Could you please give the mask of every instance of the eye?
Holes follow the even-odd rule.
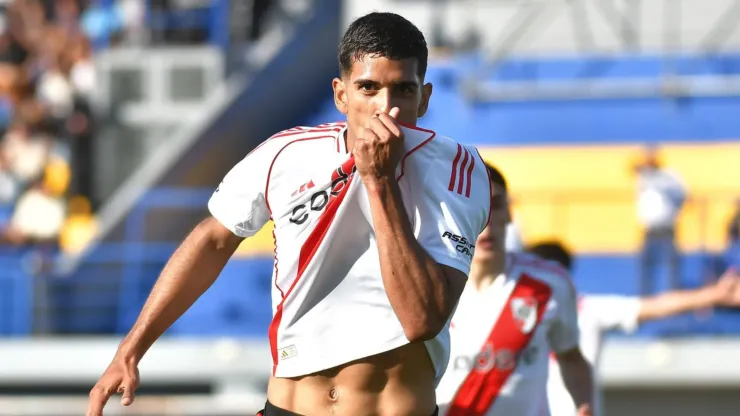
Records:
[[[405,94],[409,94],[414,92],[414,89],[410,86],[406,85],[402,85],[398,87],[398,91]]]
[[[359,84],[359,89],[362,91],[372,91],[374,88],[373,84],[368,82],[369,83],[363,83]]]

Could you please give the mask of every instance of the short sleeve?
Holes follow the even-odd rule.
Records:
[[[487,224],[490,209],[491,189],[487,171],[483,162],[476,150],[460,145],[461,151],[468,155],[467,164],[462,168],[461,157],[458,163],[456,178],[451,178],[452,160],[446,164],[432,164],[417,197],[415,224],[415,234],[419,243],[436,262],[456,269],[468,276],[478,236]]]
[[[267,142],[254,150],[238,163],[228,172],[211,197],[208,203],[208,208],[212,216],[237,236],[246,238],[255,234],[268,222],[271,216],[267,201],[266,191],[270,167],[279,149],[272,142]]]
[[[557,312],[556,313],[556,318],[551,327],[548,334],[551,349],[557,354],[571,350],[579,345],[580,333],[578,323],[578,312],[577,297],[575,289],[572,284],[568,283],[563,285],[555,291]]]
[[[639,313],[641,305],[640,297],[613,295],[587,295],[582,297],[581,306],[581,314],[584,319],[594,323],[601,330],[619,329],[625,332],[632,332],[637,329],[639,322]]]

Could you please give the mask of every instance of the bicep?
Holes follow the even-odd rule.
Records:
[[[241,237],[235,234],[218,220],[211,216],[202,221],[199,226],[218,249],[223,249],[235,251],[244,239],[244,237]]]

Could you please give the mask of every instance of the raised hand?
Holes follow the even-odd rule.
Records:
[[[717,299],[717,304],[721,306],[732,307],[740,307],[740,272],[732,268],[727,269],[715,284],[714,287]]]
[[[403,138],[403,133],[396,122],[396,118],[400,110],[395,107],[388,114],[380,114],[372,118],[369,124],[358,136],[354,144],[353,153],[358,173],[366,183],[371,180],[394,177],[396,168],[404,153]]]
[[[593,416],[593,413],[589,404],[584,404],[578,407],[577,416]]]

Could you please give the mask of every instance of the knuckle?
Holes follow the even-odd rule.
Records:
[[[368,128],[364,128],[362,134],[363,132],[363,139],[365,140],[369,140],[373,138],[374,136],[374,132],[372,129]]]
[[[394,135],[399,139],[403,139],[404,137],[403,131],[399,128],[398,127],[394,127]]]
[[[95,385],[91,390],[89,394],[90,398],[95,398],[99,397],[105,393],[105,389],[101,386],[99,385]]]

